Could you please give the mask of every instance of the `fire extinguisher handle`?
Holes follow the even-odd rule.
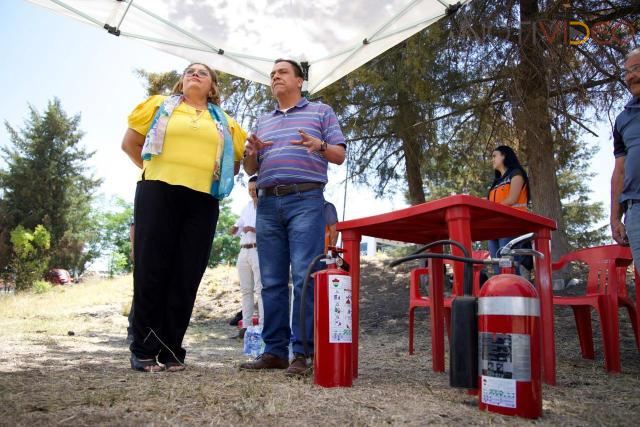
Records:
[[[523,248],[519,248],[515,249],[512,249],[506,254],[507,256],[520,255],[534,256],[540,258],[544,259],[544,254],[538,251],[533,249]]]

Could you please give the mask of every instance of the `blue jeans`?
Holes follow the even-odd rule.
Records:
[[[625,213],[625,227],[631,250],[635,267],[640,269],[640,204],[633,204],[628,207]]]
[[[293,353],[304,354],[299,321],[302,287],[307,269],[314,257],[323,253],[325,220],[323,214],[324,199],[322,188],[281,196],[264,196],[259,198],[257,207],[256,228],[257,245],[262,283],[262,295],[264,311],[264,321],[262,336],[265,343],[265,352],[283,359],[288,359],[288,344],[293,333]],[[308,348],[312,353],[314,332],[313,325],[314,292],[313,279],[310,279],[305,298],[305,323]],[[288,283],[290,267],[293,281],[294,294],[292,324],[290,329],[289,324],[289,296]],[[320,269],[317,264],[313,270]]]
[[[508,237],[504,238],[498,239],[488,241],[488,246],[491,258],[496,258],[498,250],[503,247],[513,239],[513,237]],[[500,274],[500,267],[497,265],[493,265],[494,274]],[[514,261],[519,262],[519,257],[514,257]],[[519,274],[518,269],[516,269],[514,274]]]

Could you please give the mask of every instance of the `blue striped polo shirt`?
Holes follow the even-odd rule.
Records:
[[[317,102],[311,102],[302,97],[297,104],[284,112],[277,109],[270,113],[261,116],[258,120],[255,133],[261,141],[273,142],[272,146],[266,147],[258,153],[259,170],[257,188],[267,188],[277,185],[281,185],[310,182],[319,183],[327,183],[327,173],[328,161],[318,152],[309,154],[306,147],[299,145],[294,145],[290,142],[300,140],[299,129],[311,136],[315,137],[331,145],[342,145],[346,147],[345,140],[334,112],[330,106]]]

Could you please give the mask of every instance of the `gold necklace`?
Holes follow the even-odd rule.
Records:
[[[199,111],[199,113],[197,113],[195,118],[191,117],[190,118],[190,124],[191,128],[196,129],[197,129],[200,127],[199,122],[200,117],[201,117],[205,110],[196,110],[196,112]]]

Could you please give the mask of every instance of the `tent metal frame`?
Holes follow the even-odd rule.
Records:
[[[214,45],[139,5],[134,3],[134,0],[113,0],[117,3],[126,5],[120,17],[116,26],[101,22],[95,18],[73,7],[64,1],[60,0],[48,0],[53,3],[95,25],[103,28],[111,34],[145,41],[157,44],[171,46],[190,50],[217,54],[225,57],[234,62],[255,72],[266,80],[270,80],[270,76],[244,60],[251,60],[271,63],[274,59],[227,51]],[[307,61],[309,69],[315,63],[330,60],[346,54],[348,55],[315,83],[314,87],[310,89],[311,93],[329,78],[348,61],[368,46],[416,27],[425,25],[432,21],[436,21],[444,16],[454,12],[466,1],[461,1],[451,4],[444,0],[435,0],[445,7],[445,12],[440,15],[413,23],[390,33],[382,32],[424,0],[413,0],[404,7],[382,25],[356,45],[314,60]],[[120,28],[132,7],[198,44],[194,45],[127,32],[122,32]]]

